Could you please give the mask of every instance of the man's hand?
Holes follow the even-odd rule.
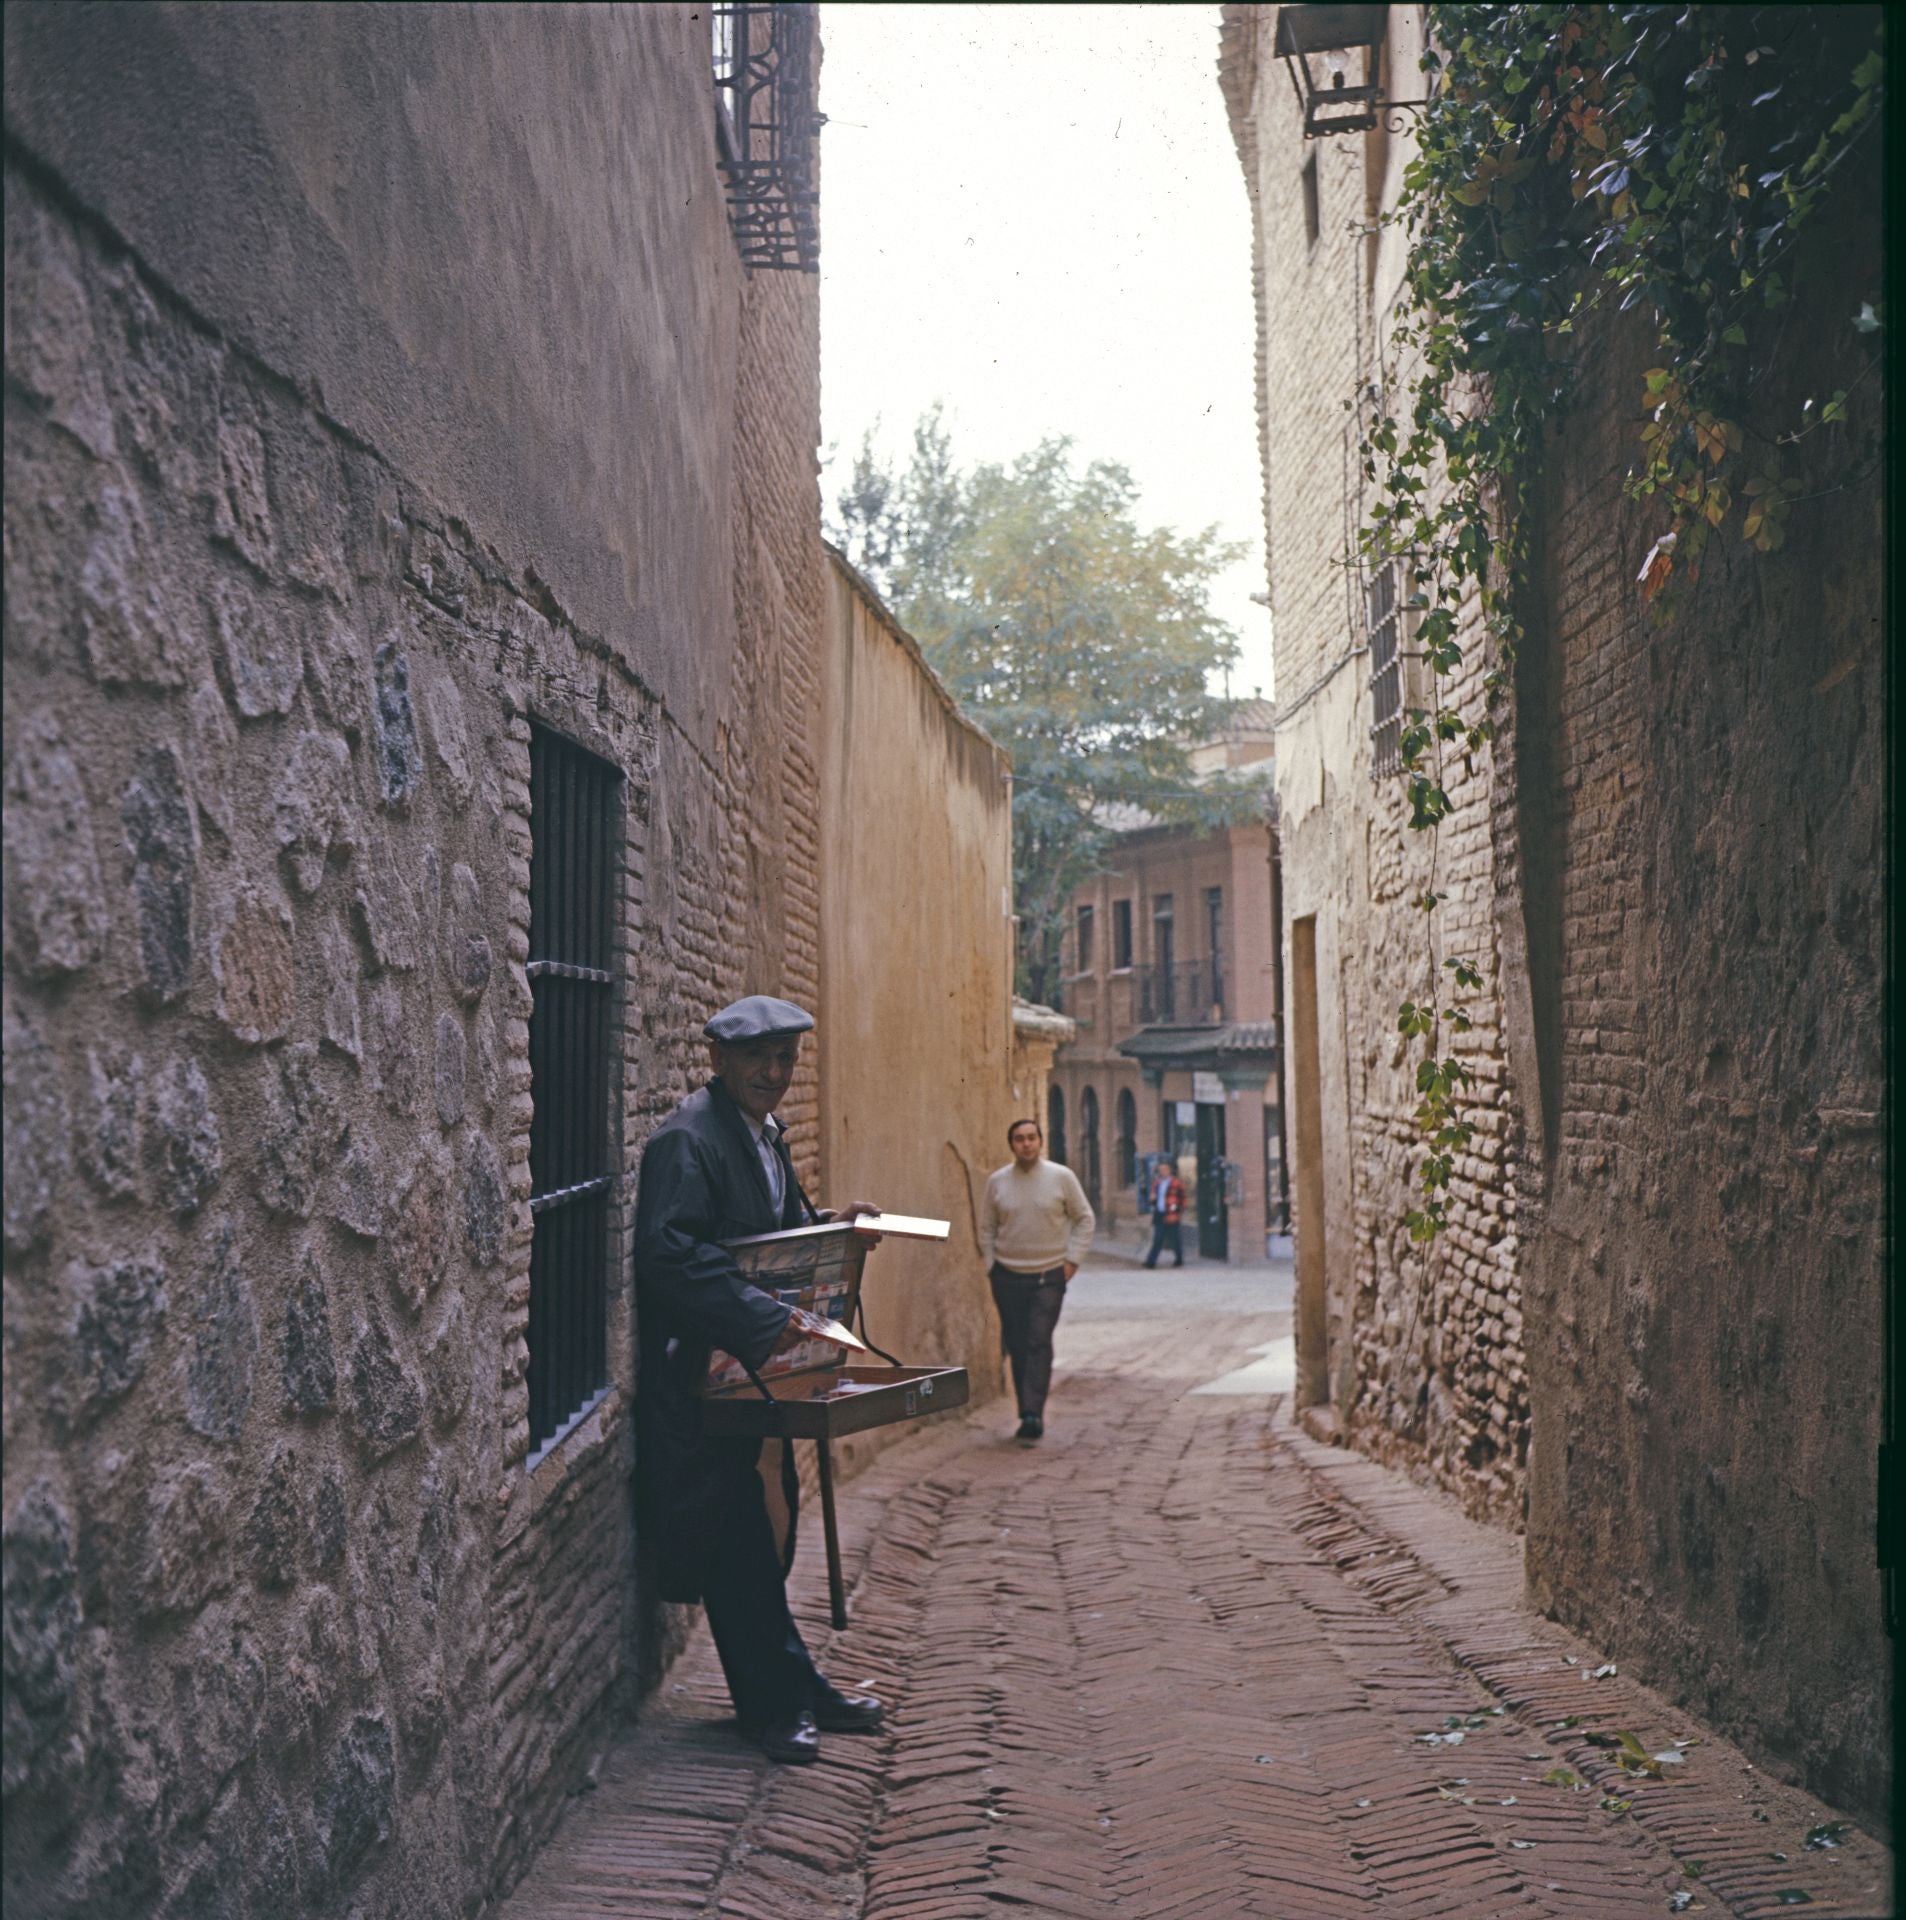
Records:
[[[1077,1263],[1069,1262],[1062,1262],[1063,1280],[1068,1283],[1074,1276],[1078,1270]]]
[[[806,1310],[796,1307],[792,1311],[774,1350],[778,1352],[785,1351],[811,1338],[824,1337],[824,1321]]]
[[[851,1223],[864,1216],[877,1216],[882,1210],[872,1203],[857,1199],[841,1209],[829,1209],[819,1212],[820,1221]],[[876,1233],[867,1233],[865,1237],[870,1246],[879,1244],[880,1236]]]

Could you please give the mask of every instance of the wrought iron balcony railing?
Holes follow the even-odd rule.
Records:
[[[1168,967],[1156,966],[1138,970],[1138,1018],[1141,1024],[1216,1025],[1225,1022],[1227,985],[1222,969],[1207,961],[1190,961]]]

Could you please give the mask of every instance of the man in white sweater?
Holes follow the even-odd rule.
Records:
[[[1004,1345],[1010,1361],[1020,1417],[1016,1438],[1033,1442],[1042,1437],[1044,1408],[1051,1374],[1053,1334],[1063,1305],[1065,1289],[1090,1247],[1096,1219],[1073,1171],[1044,1157],[1043,1132],[1036,1120],[1020,1119],[1008,1131],[1013,1160],[990,1176],[980,1210],[979,1240],[1001,1321]]]

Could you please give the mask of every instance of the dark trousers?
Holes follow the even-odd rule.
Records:
[[[809,1707],[821,1681],[788,1606],[784,1571],[758,1474],[752,1468],[736,1473],[703,1588],[704,1609],[739,1720],[749,1726],[777,1725]]]
[[[996,1262],[988,1274],[1001,1322],[1003,1341],[1010,1363],[1020,1417],[1042,1418],[1050,1383],[1053,1335],[1063,1306],[1066,1285],[1062,1266],[1037,1274],[1016,1274]]]
[[[1143,1265],[1148,1268],[1156,1267],[1161,1251],[1168,1246],[1172,1254],[1174,1265],[1183,1266],[1181,1227],[1178,1221],[1167,1221],[1163,1215],[1155,1216],[1152,1243]]]

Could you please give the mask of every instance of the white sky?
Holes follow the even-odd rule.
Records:
[[[1190,532],[1210,524],[1248,544],[1248,557],[1223,575],[1212,603],[1244,645],[1231,691],[1272,693],[1269,614],[1248,597],[1263,588],[1248,205],[1217,82],[1217,5],[836,3],[822,5],[822,442],[839,450],[822,483],[830,504],[865,428],[896,463],[905,459],[915,419],[942,398],[959,462],[1009,459],[1054,433],[1073,436],[1080,458],[1111,458],[1133,472],[1145,520]]]

